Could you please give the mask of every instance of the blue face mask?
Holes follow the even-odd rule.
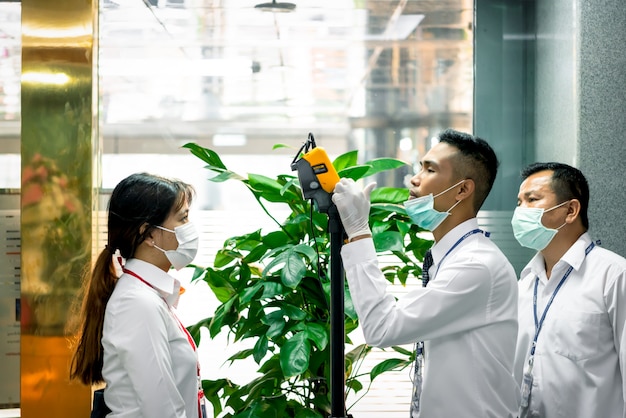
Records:
[[[555,229],[551,229],[544,226],[541,221],[544,213],[548,212],[564,205],[569,202],[569,200],[548,209],[527,207],[516,207],[511,223],[513,228],[514,235],[519,244],[525,247],[540,251],[547,247],[557,233],[566,223]]]
[[[432,193],[428,195],[406,201],[404,204],[405,209],[412,222],[428,231],[434,231],[450,214],[451,210],[459,204],[461,200],[456,202],[447,212],[441,212],[434,209],[434,199],[463,183],[466,180],[461,180],[461,181],[440,193],[435,196]]]

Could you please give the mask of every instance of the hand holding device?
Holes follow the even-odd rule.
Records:
[[[369,225],[370,197],[371,192],[376,186],[375,182],[370,183],[362,190],[353,179],[343,178],[335,185],[334,193],[331,200],[335,203],[344,228],[349,239],[362,235],[372,234]]]

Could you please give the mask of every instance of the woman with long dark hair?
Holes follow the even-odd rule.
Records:
[[[180,282],[166,272],[172,267],[178,270],[191,263],[198,250],[198,233],[188,219],[189,209],[194,193],[193,188],[186,183],[144,173],[137,173],[125,178],[114,189],[109,202],[108,217],[107,245],[100,254],[87,280],[82,306],[80,331],[71,367],[71,377],[88,384],[105,383],[104,398],[110,411],[108,418],[141,417],[196,418],[200,416],[199,393],[199,367],[195,344],[188,332],[176,316],[175,309],[180,293]],[[122,267],[122,274],[118,277],[116,263]]]

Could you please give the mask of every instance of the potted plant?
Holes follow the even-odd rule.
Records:
[[[205,396],[212,403],[215,417],[227,410],[226,417],[284,417],[319,418],[328,416],[330,405],[328,386],[330,371],[329,337],[330,247],[327,216],[313,209],[314,203],[303,198],[297,177],[292,174],[280,174],[274,179],[258,174],[240,175],[228,169],[216,152],[192,143],[183,146],[207,164],[206,168],[214,173],[213,182],[236,181],[243,183],[256,199],[260,207],[276,224],[276,229],[266,232],[261,229],[226,239],[210,267],[196,267],[192,280],[205,280],[220,303],[213,316],[189,327],[196,341],[200,345],[200,328],[207,328],[212,338],[223,332],[227,332],[234,342],[248,340],[252,348],[241,350],[229,358],[231,364],[251,357],[258,365],[258,376],[246,384],[237,384],[228,379],[203,380]],[[409,196],[406,188],[378,187],[371,194],[370,224],[377,252],[394,256],[396,262],[383,268],[387,280],[405,284],[409,276],[421,277],[421,259],[432,243],[419,236],[420,229],[410,221],[402,205]],[[360,344],[345,354],[345,371],[346,393],[367,392],[372,381],[382,373],[407,367],[413,360],[413,353],[400,347],[393,347],[399,356],[381,362],[368,371],[359,370],[362,360],[372,349]],[[357,151],[349,151],[332,162],[340,176],[357,180],[407,165],[397,159],[381,158],[358,164]],[[345,294],[345,342],[351,344],[350,334],[358,327],[358,321],[346,285]],[[287,206],[289,215],[284,219],[277,220],[270,211],[266,202]],[[368,386],[363,383],[367,374]]]

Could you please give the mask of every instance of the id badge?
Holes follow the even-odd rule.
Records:
[[[410,417],[414,417],[417,416],[420,410],[420,401],[422,389],[422,378],[424,362],[424,358],[421,352],[416,356],[415,362],[415,366],[413,380],[413,390],[410,408]]]
[[[201,378],[202,377],[198,376],[198,387],[199,385],[198,395],[199,417],[204,418],[208,418],[208,416],[206,410],[206,405],[204,393],[203,388],[202,390]]]
[[[533,377],[532,373],[527,371],[523,376],[523,379],[521,389],[521,407],[526,408],[529,406]]]

